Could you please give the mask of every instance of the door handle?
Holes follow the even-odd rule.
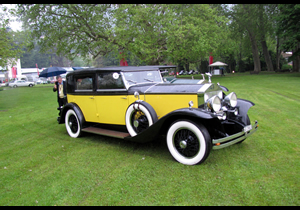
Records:
[[[121,99],[127,99],[127,97],[121,97]]]
[[[90,99],[94,99],[94,97],[90,97]]]

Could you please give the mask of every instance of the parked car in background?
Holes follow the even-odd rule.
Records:
[[[195,73],[195,71],[193,70],[191,70],[187,73],[190,75]]]
[[[36,84],[46,84],[49,83],[45,80],[38,80],[37,79]]]
[[[179,75],[186,75],[188,73],[184,70],[181,70],[179,73]]]
[[[175,75],[175,72],[173,71],[172,70],[169,74],[170,76]]]
[[[66,78],[67,86],[67,103],[62,110],[57,123],[65,125],[67,132],[71,137],[76,138],[85,132],[108,136],[141,143],[152,141],[159,136],[165,136],[169,151],[175,160],[186,165],[200,164],[206,160],[212,149],[221,149],[243,141],[257,130],[258,123],[251,124],[250,119],[247,113],[250,107],[255,106],[251,101],[237,98],[235,92],[227,93],[228,89],[220,85],[211,82],[211,74],[207,74],[210,80],[206,81],[203,74],[203,80],[180,81],[164,82],[158,67],[146,66],[135,67],[131,66],[121,66],[117,67],[89,68],[68,73]]]
[[[13,82],[12,82],[9,83],[10,88],[11,87],[17,88],[15,87],[20,87],[25,86],[32,87],[36,84],[33,82],[31,82],[23,80],[17,80]]]

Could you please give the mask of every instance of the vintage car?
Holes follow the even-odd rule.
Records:
[[[25,86],[32,87],[36,84],[33,82],[22,80],[17,80],[11,83],[10,81],[9,86],[11,87],[15,87],[13,88]]]
[[[83,131],[137,142],[149,142],[161,135],[166,137],[168,149],[174,159],[183,164],[190,165],[200,164],[207,158],[212,149],[220,149],[243,141],[250,135],[256,131],[258,127],[257,120],[252,126],[247,114],[248,110],[255,103],[242,99],[238,99],[234,92],[227,94],[228,89],[218,84],[211,83],[210,74],[209,81],[201,81],[201,84],[193,83],[185,83],[173,84],[163,80],[158,66],[141,66],[137,67],[127,66],[119,67],[89,68],[78,70],[67,74],[66,78],[67,86],[67,103],[62,109],[60,118],[58,120],[59,124],[65,123],[66,129],[69,135],[74,138],[79,137]]]

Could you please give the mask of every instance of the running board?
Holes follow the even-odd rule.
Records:
[[[130,136],[130,134],[128,133],[116,131],[99,128],[93,127],[88,127],[81,130],[84,132],[86,132],[102,135],[112,137],[124,139],[126,137]]]

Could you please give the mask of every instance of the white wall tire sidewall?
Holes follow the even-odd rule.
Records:
[[[132,137],[137,135],[137,134],[133,128],[133,126],[130,121],[132,115],[139,107],[139,110],[143,112],[146,116],[148,120],[149,124],[149,128],[153,123],[153,121],[150,113],[146,107],[141,104],[135,103],[136,104],[131,104],[128,109],[127,109],[125,118],[126,124],[127,129],[129,133]]]
[[[186,165],[194,165],[199,163],[203,159],[205,155],[207,150],[204,136],[197,126],[196,126],[192,123],[185,121],[181,121],[174,123],[169,129],[167,135],[167,145],[170,152],[173,157],[179,162]],[[198,140],[200,143],[200,150],[195,157],[191,158],[187,158],[181,155],[176,149],[173,143],[173,136],[179,128],[185,128],[190,130],[197,136]]]
[[[74,110],[70,109],[69,109],[66,114],[65,117],[65,123],[66,129],[68,133],[71,137],[75,138],[79,137],[80,133],[81,133],[81,129],[79,121],[77,116]],[[70,127],[69,126],[69,117],[72,115],[74,115],[76,118],[78,124],[78,128],[79,128],[76,133],[73,133]]]

